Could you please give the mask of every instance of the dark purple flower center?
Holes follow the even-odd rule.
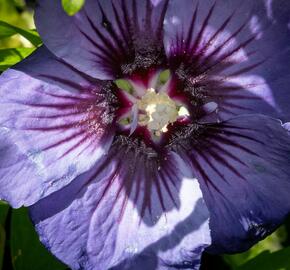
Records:
[[[171,77],[169,71],[166,70],[162,72],[158,71],[152,73],[148,80],[144,82],[134,79],[129,79],[129,81],[121,81],[117,82],[120,88],[124,90],[122,94],[123,98],[122,97],[123,104],[120,106],[123,107],[119,116],[119,120],[120,128],[124,130],[130,129],[130,135],[133,134],[138,127],[145,127],[150,134],[153,141],[157,141],[161,138],[162,134],[168,132],[168,126],[175,123],[176,121],[183,122],[189,117],[189,113],[183,102],[176,97],[170,95],[170,89],[172,86]]]
[[[250,71],[264,63],[264,56],[261,58],[256,51],[249,51],[249,45],[255,41],[256,34],[247,31],[246,22],[236,23],[233,14],[216,24],[210,20],[215,12],[216,5],[210,6],[202,17],[198,8],[192,11],[192,17],[189,21],[189,27],[178,27],[174,33],[166,37],[165,32],[172,33],[165,28],[169,21],[165,16],[168,5],[168,0],[155,9],[149,0],[138,3],[146,5],[141,10],[136,1],[113,1],[101,8],[102,16],[95,19],[94,14],[84,9],[84,17],[88,29],[79,24],[80,31],[89,44],[97,50],[92,52],[94,61],[105,77],[115,81],[101,81],[90,78],[87,80],[100,86],[95,92],[88,89],[91,96],[103,94],[105,102],[97,103],[98,97],[93,101],[98,109],[93,108],[91,101],[77,107],[78,110],[90,112],[91,117],[85,120],[85,127],[89,126],[92,135],[96,131],[98,122],[109,119],[110,129],[115,135],[112,146],[106,158],[109,162],[117,156],[129,155],[132,163],[152,162],[161,168],[172,152],[176,153],[198,171],[204,172],[196,161],[195,154],[206,151],[216,159],[223,162],[222,154],[231,155],[215,144],[214,140],[221,140],[238,148],[240,145],[232,141],[223,130],[222,121],[240,113],[250,113],[253,101],[265,102],[252,90],[260,84],[264,84],[263,80],[242,78],[248,76]],[[233,23],[227,32],[227,26]],[[118,13],[118,6],[122,12]],[[197,18],[201,16],[199,24]],[[207,155],[203,158],[207,161]]]
[[[169,148],[176,148],[176,145],[182,140],[198,136],[203,125],[200,121],[205,117],[216,111],[218,105],[214,102],[208,102],[203,95],[199,92],[202,87],[190,88],[175,74],[167,69],[149,69],[148,72],[135,73],[125,79],[114,81],[118,87],[115,91],[119,101],[119,105],[116,115],[117,136],[127,137],[126,141],[137,141],[143,145],[151,148],[160,153]]]
[[[117,135],[125,136],[130,140],[140,140],[148,146],[156,148],[173,146],[178,138],[190,138],[198,136],[200,127],[208,120],[214,124],[218,121],[222,113],[232,113],[232,109],[249,110],[242,105],[236,104],[236,100],[251,99],[258,98],[248,93],[240,96],[239,92],[256,85],[236,85],[230,80],[260,65],[261,61],[252,61],[247,65],[247,58],[243,51],[255,39],[256,35],[251,33],[247,38],[238,41],[237,38],[245,28],[246,23],[241,23],[230,33],[225,32],[226,28],[234,19],[233,15],[227,16],[221,25],[211,27],[211,19],[215,11],[216,5],[211,6],[200,24],[196,23],[199,13],[198,6],[192,13],[189,29],[181,27],[169,43],[164,42],[164,26],[165,16],[168,6],[168,1],[164,1],[159,7],[154,9],[150,1],[145,1],[145,6],[141,10],[136,1],[128,2],[111,2],[112,13],[100,5],[102,16],[99,26],[104,27],[101,32],[88,13],[84,13],[90,29],[96,36],[96,40],[81,29],[85,38],[99,50],[97,62],[101,65],[104,72],[119,80],[115,81],[119,89],[112,89],[118,98],[118,108],[116,113]],[[240,69],[236,69],[232,72],[228,70],[241,63],[245,64]],[[167,73],[167,79],[162,77]],[[122,12],[118,13],[118,6]]]

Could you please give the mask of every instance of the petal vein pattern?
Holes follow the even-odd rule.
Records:
[[[63,10],[60,3],[56,4],[50,0],[45,0],[40,2],[36,10],[35,18],[37,27],[43,39],[45,45],[56,55],[71,64],[78,69],[99,79],[114,79],[126,76],[139,69],[145,69],[162,64],[165,60],[165,56],[162,42],[163,38],[163,22],[168,2],[168,0],[164,0],[152,3],[150,0],[135,0],[115,1],[99,0],[101,1],[88,0],[83,10],[73,17],[68,16]],[[55,14],[58,18],[58,20],[51,21],[49,14]]]
[[[3,141],[1,148],[2,158],[6,160],[5,166],[1,171],[1,188],[0,197],[8,201],[14,206],[29,205],[66,185],[78,175],[87,170],[107,151],[112,141],[114,133],[113,125],[114,117],[114,111],[109,103],[113,101],[113,95],[106,93],[104,82],[97,81],[73,69],[55,58],[43,47],[30,57],[14,68],[4,73],[1,77],[0,97],[1,95],[0,120],[1,126],[4,131],[7,142]],[[22,175],[15,169],[20,167],[20,162],[24,168],[21,169]],[[10,148],[15,149],[16,153],[12,155]]]
[[[247,249],[271,233],[280,225],[290,212],[290,202],[289,198],[290,186],[289,173],[290,155],[290,135],[280,121],[261,115],[245,115],[220,123],[205,125],[202,136],[203,140],[197,144],[194,139],[180,140],[176,147],[176,151],[191,164],[193,170],[201,185],[205,201],[210,211],[210,225],[213,241],[209,251],[216,253],[239,252]],[[185,151],[183,146],[191,143],[191,151]]]
[[[64,189],[45,198],[30,208],[31,215],[43,243],[57,256],[74,269],[151,269],[199,269],[201,252],[211,243],[208,225],[208,211],[202,199],[198,181],[190,177],[190,173],[181,159],[173,153],[167,155],[167,160],[158,171],[151,167],[150,161],[143,163],[142,157],[137,157],[137,169],[132,173],[125,163],[133,162],[134,155],[129,150],[124,161],[124,152],[118,148],[117,154],[113,151],[98,165],[90,171],[80,176]],[[168,172],[170,167],[176,168],[175,175]],[[152,178],[145,177],[148,170]],[[42,209],[50,209],[44,213]],[[107,162],[108,157],[112,162]]]
[[[164,40],[166,53],[171,67],[188,90],[197,94],[203,99],[216,102],[219,106],[216,112],[218,120],[225,120],[241,114],[261,113],[287,121],[290,119],[290,112],[285,100],[289,100],[290,96],[286,83],[289,79],[287,68],[290,64],[289,49],[289,29],[284,22],[272,21],[267,17],[264,1],[215,1],[209,0],[203,1],[171,0],[165,18],[165,29]],[[289,12],[289,5],[285,3],[284,8]]]
[[[88,0],[80,12],[71,17],[64,12],[60,1],[41,0],[35,11],[36,24],[45,45],[25,61],[2,75],[0,81],[0,131],[1,135],[0,196],[14,206],[29,205],[32,217],[42,241],[50,251],[74,269],[103,270],[136,270],[199,269],[201,253],[205,250],[215,253],[243,251],[275,230],[289,213],[290,205],[289,159],[290,145],[289,127],[290,113],[289,68],[290,64],[289,1],[257,1],[220,0]],[[283,3],[283,10],[277,9],[278,3]],[[57,18],[52,20],[51,13]]]

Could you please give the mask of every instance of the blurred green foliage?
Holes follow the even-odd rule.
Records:
[[[6,241],[6,237],[5,224],[7,215],[9,210],[9,206],[6,204],[0,201],[0,269],[2,269],[4,258],[5,245]]]
[[[256,257],[260,255],[260,254],[269,253],[273,254],[274,253],[282,249],[283,249],[283,247],[282,243],[286,240],[287,236],[287,232],[285,226],[283,226],[280,228],[273,234],[264,240],[260,242],[251,249],[248,251],[240,254],[230,255],[225,255],[224,258],[227,263],[233,268],[231,269],[243,270],[244,265],[247,265],[249,262],[256,263]],[[270,270],[280,270],[280,268],[257,268],[255,269]],[[290,253],[288,253],[289,258],[290,257]],[[287,263],[290,265],[289,262],[285,261]]]
[[[16,210],[12,210],[11,218],[10,231],[10,247],[12,263],[14,270],[63,270],[67,267],[52,257],[46,249],[41,244],[28,216],[28,210],[23,208]]]
[[[11,37],[18,34],[23,37],[27,39],[27,41],[32,42],[30,43],[36,47],[39,46],[42,42],[37,32],[33,30],[25,30],[21,28],[17,27],[3,21],[0,21],[0,39],[2,38],[6,38]]]
[[[0,201],[0,270],[63,270],[68,268],[51,255],[40,243],[37,235],[30,220],[26,209],[13,210],[5,203]],[[37,47],[41,45],[41,40],[34,28],[33,19],[33,11],[28,4],[35,2],[32,0],[28,1],[20,0],[0,0],[0,72],[19,62],[33,52]],[[233,255],[217,256],[205,255],[203,259],[204,270],[224,270],[228,269],[235,270],[290,270],[290,219],[276,232],[258,244],[248,251],[244,253]],[[84,0],[61,0],[64,8],[69,15],[75,14],[84,4]]]
[[[9,49],[0,49],[0,71],[3,71],[11,66],[12,66],[22,60],[34,51],[34,48],[11,48]]]
[[[33,21],[32,14],[32,10],[27,8],[24,0],[0,0],[0,20],[9,24],[15,27],[19,27],[25,29],[34,29],[35,27]],[[32,46],[30,42],[16,32],[15,31],[16,35],[10,36],[11,32],[8,28],[4,31],[3,27],[0,27],[0,48],[28,47]],[[3,33],[9,36],[3,37]]]

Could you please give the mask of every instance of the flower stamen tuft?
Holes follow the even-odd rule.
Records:
[[[155,135],[159,137],[164,132],[168,131],[167,127],[170,123],[174,123],[177,119],[179,115],[178,106],[167,94],[163,93],[156,93],[155,89],[151,88],[147,90],[147,92],[137,104],[139,111],[139,117],[138,121],[139,125],[143,126],[147,126],[148,129]]]

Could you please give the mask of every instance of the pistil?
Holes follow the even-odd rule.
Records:
[[[165,93],[156,93],[155,89],[152,88],[147,90],[146,94],[137,102],[139,113],[138,124],[142,126],[147,126],[148,130],[158,137],[163,133],[168,131],[167,127],[170,123],[174,123],[177,119],[179,115],[178,105]]]

